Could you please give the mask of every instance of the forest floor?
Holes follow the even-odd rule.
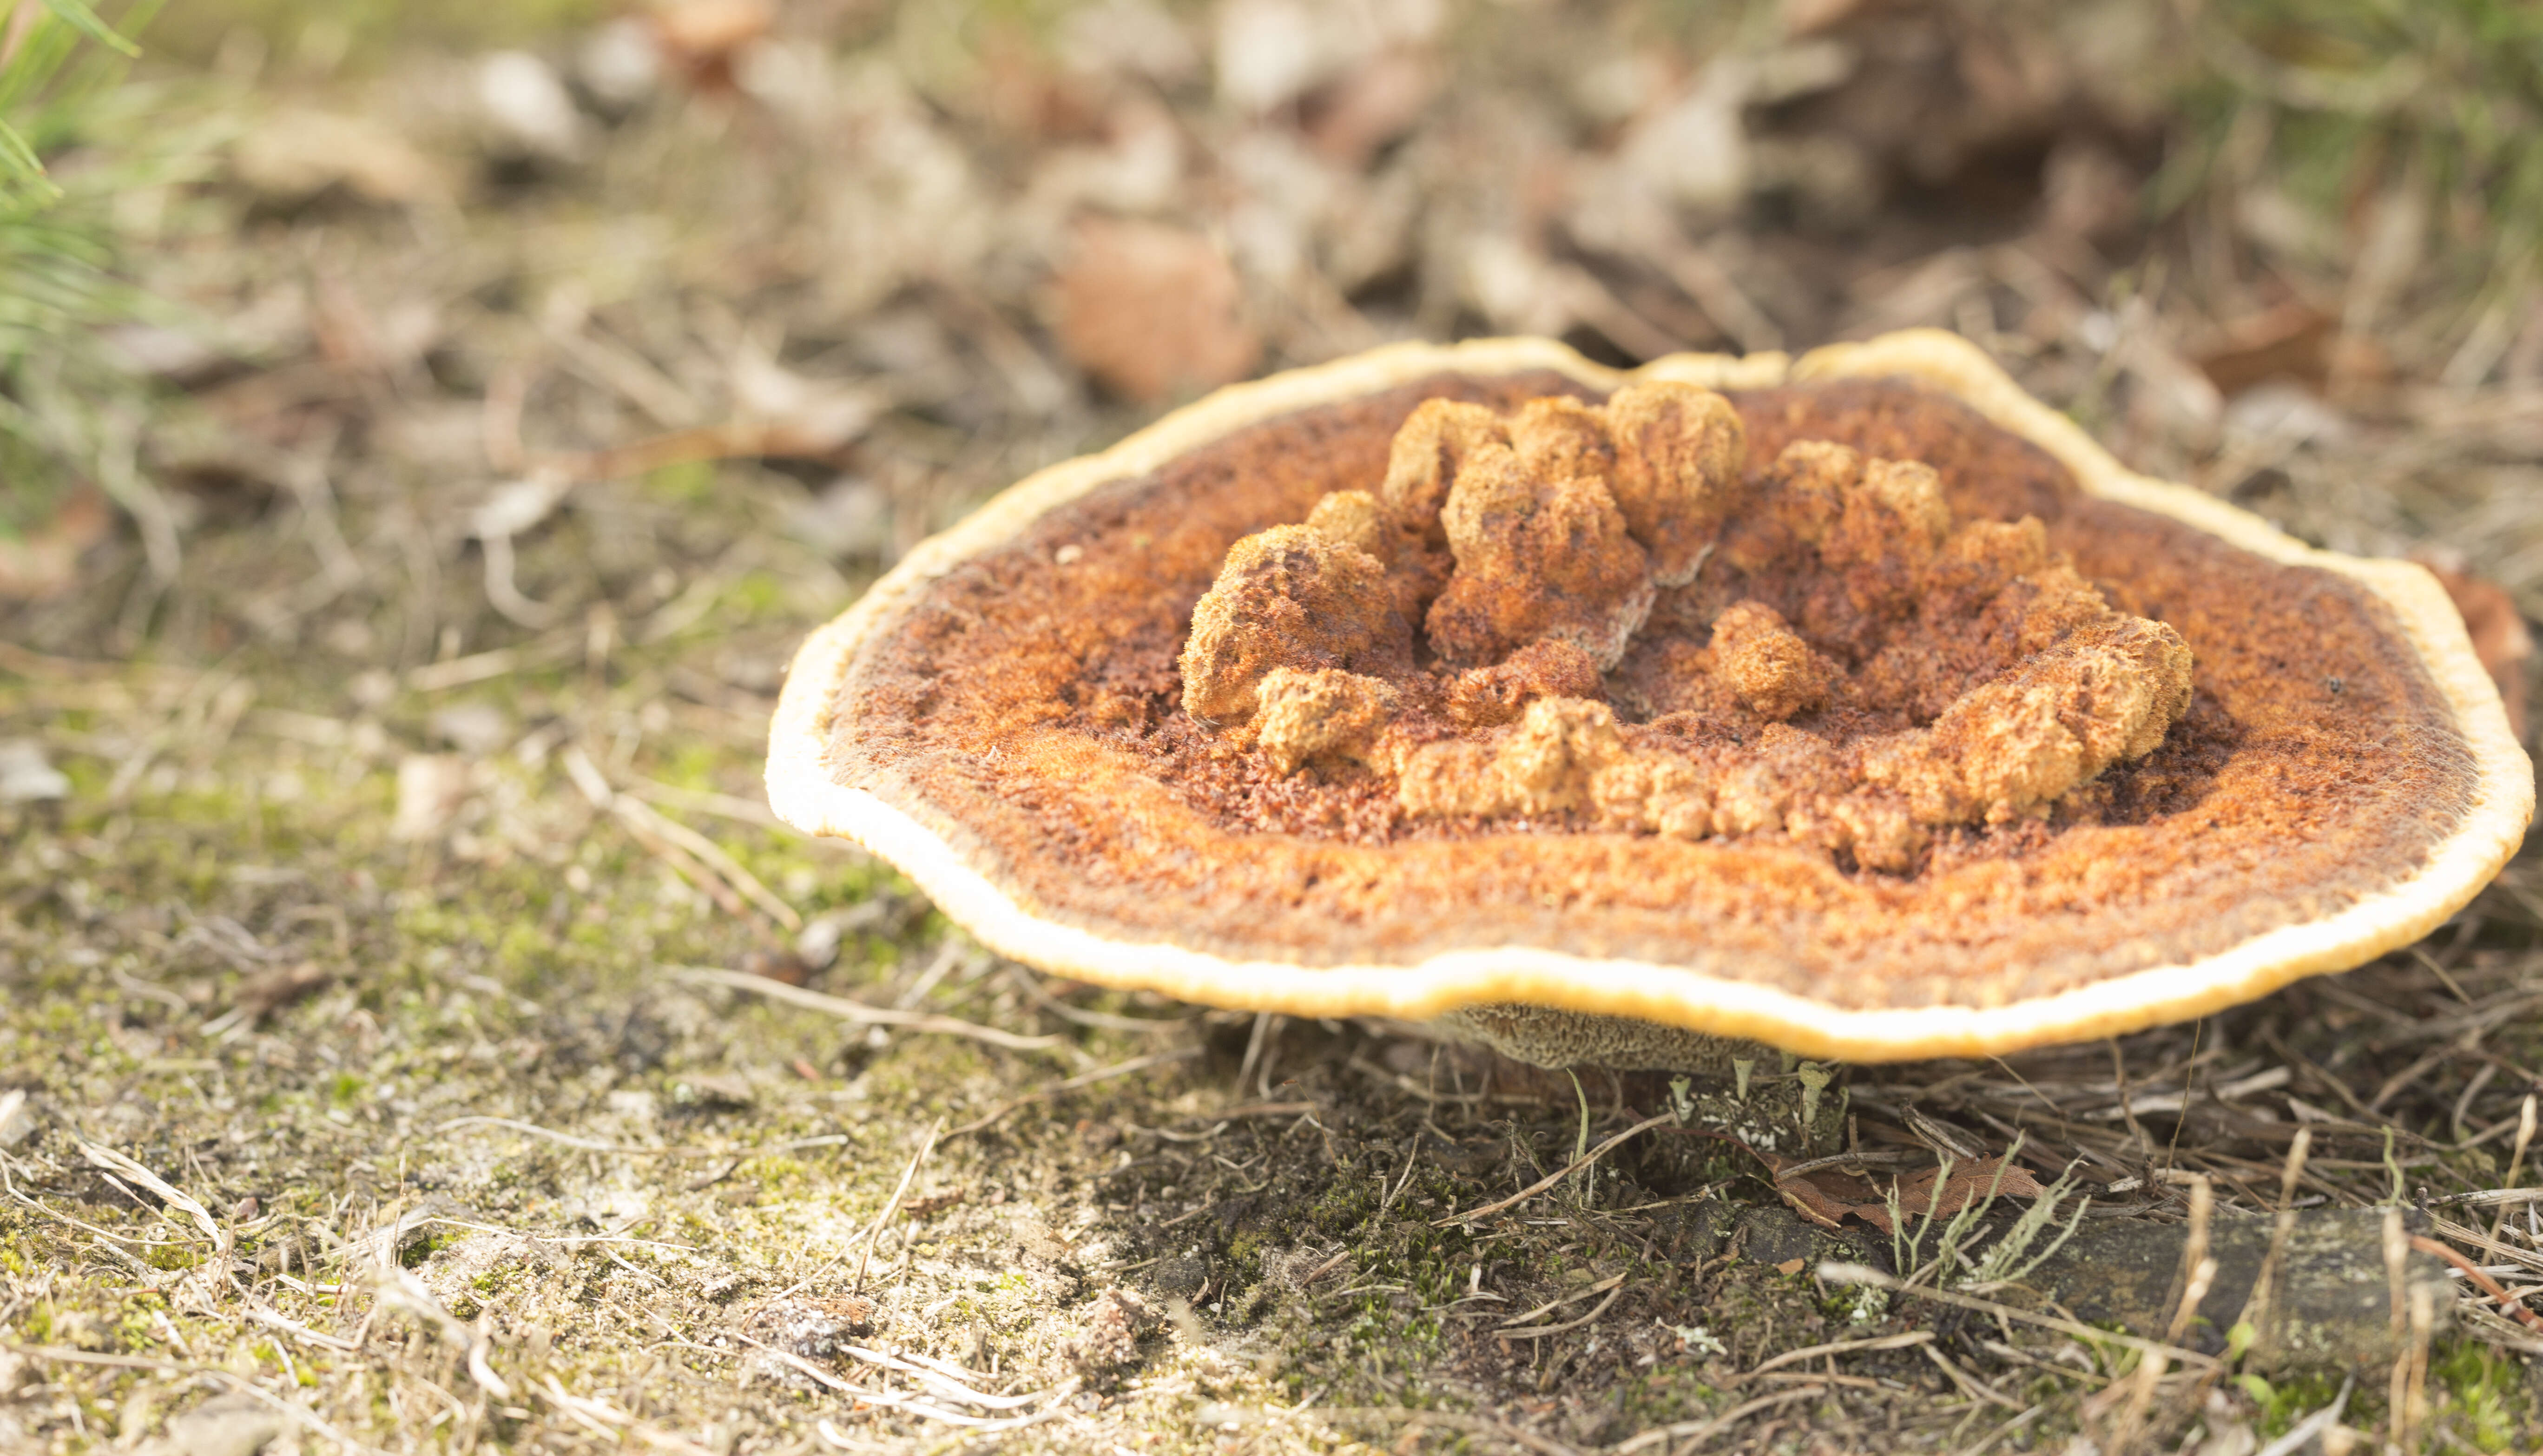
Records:
[[[269,52],[241,31],[198,73],[143,75],[189,158],[118,208],[156,311],[94,342],[135,392],[98,408],[114,520],[73,497],[38,527],[74,546],[61,578],[0,559],[0,1449],[1281,1452],[2179,1449],[2246,1456],[2337,1404],[2309,1438],[2499,1450],[2543,1438],[2543,1338],[2452,1291],[2431,1319],[2370,1312],[2377,1350],[2275,1363],[2155,1310],[2057,1324],[2107,1269],[1973,1310],[1929,1298],[1941,1247],[1993,1268],[2115,1229],[2265,1228],[2276,1209],[2345,1210],[2380,1282],[2382,1207],[2509,1287],[2543,1284],[2543,1233],[2526,1204],[2462,1199],[2524,1182],[2543,1064],[2543,864],[2530,855],[2427,943],[2195,1025],[2000,1061],[1844,1069],[1840,1088],[1891,1172],[1998,1157],[2045,1191],[1922,1228],[1818,1238],[1736,1144],[1655,1129],[1506,1212],[1460,1222],[1665,1108],[1623,1079],[1549,1079],[1395,1026],[1267,1020],[1055,981],[982,952],[874,859],[780,828],[758,789],[769,710],[792,647],[914,543],[1029,470],[1107,443],[1209,384],[1403,338],[1545,332],[1604,358],[1804,345],[1919,323],[1959,329],[2140,468],[2196,482],[2328,546],[2425,558],[2485,579],[2496,656],[2543,600],[2543,317],[2523,281],[2452,264],[2488,235],[2427,172],[2365,164],[2328,223],[2269,183],[2267,118],[2202,133],[2127,79],[2167,23],[2119,5],[1979,24],[1952,6],[1797,6],[1709,35],[1668,8],[1229,5],[1217,21],[1127,2],[998,24],[946,7],[800,4],[722,34],[702,2],[679,25],[564,27],[529,52],[425,51],[364,68],[328,35]],[[1888,1295],[1821,1276],[1830,1257],[1919,1279]]]

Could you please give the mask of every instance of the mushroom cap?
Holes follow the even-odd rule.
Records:
[[[1620,1017],[1858,1062],[1990,1053],[2102,1036],[2206,1014],[2415,941],[2470,900],[2515,851],[2533,814],[2534,775],[2447,594],[2421,566],[2318,551],[2207,494],[2133,474],[1956,335],[1916,330],[1804,354],[1675,355],[1621,373],[1545,340],[1396,345],[1218,392],[1102,452],[1037,473],[919,548],[799,651],[773,722],[767,780],[775,811],[803,831],[853,838],[895,865],[986,946],[1056,973],[1216,1005],[1302,1015],[1422,1017],[1511,1004]],[[2100,810],[1991,827],[1906,876],[1874,874],[1775,844],[1497,824],[1392,837],[1341,794],[1312,806],[1227,770],[1243,749],[1178,728],[1176,663],[1193,610],[1233,541],[1308,514],[1329,492],[1379,490],[1396,426],[1428,397],[1475,399],[1504,410],[1560,393],[1595,400],[1636,381],[1679,381],[1723,392],[1746,418],[1752,473],[1796,437],[1931,463],[1965,519],[2042,517],[2048,543],[2124,609],[2171,624],[2196,655],[2193,708],[2164,749],[2116,769]]]

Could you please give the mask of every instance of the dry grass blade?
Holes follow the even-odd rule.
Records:
[[[471,1126],[492,1126],[522,1133],[582,1151],[628,1156],[695,1156],[716,1153],[717,1149],[681,1146],[647,1146],[613,1143],[585,1138],[511,1118],[491,1115],[473,1114],[450,1119],[434,1126],[433,1131],[443,1132]]]
[[[2294,1201],[2310,1152],[2312,1139],[2311,1129],[2299,1129],[2290,1144],[2282,1166],[2278,1210],[2274,1213],[2271,1238],[2255,1280],[2233,1324],[2252,1330],[2256,1339],[2268,1339],[2269,1319],[2296,1217]]]
[[[1336,1421],[1367,1420],[1395,1422],[1409,1435],[1417,1436],[1421,1429],[1430,1426],[1496,1437],[1544,1456],[1584,1456],[1578,1447],[1490,1417],[1458,1412],[1386,1408],[1301,1407],[1296,1413]]]
[[[672,967],[675,977],[692,983],[717,985],[819,1012],[858,1024],[902,1029],[921,1033],[960,1036],[1014,1050],[1042,1050],[1069,1046],[1068,1037],[1056,1035],[1025,1035],[936,1014],[891,1009],[797,987],[757,975],[706,967]]]
[[[1624,1456],[1656,1445],[1672,1450],[1679,1440],[1687,1441],[1690,1450],[1702,1450],[1706,1440],[1752,1415],[1825,1394],[1829,1388],[1822,1385],[1797,1388],[1753,1399],[1709,1419],[1683,1422],[1643,1431],[1611,1447],[1614,1456]]]
[[[1849,1263],[1825,1262],[1816,1266],[1817,1278],[1830,1283],[1870,1286],[2067,1334],[2081,1341],[2115,1344],[2202,1369],[2217,1369],[2219,1361],[2198,1352],[2120,1332],[2103,1330],[2071,1320],[2021,1310],[1995,1302],[1924,1285],[1910,1285],[1877,1268]]]
[[[1591,1165],[1612,1149],[1640,1133],[1676,1120],[1674,1113],[1661,1113],[1646,1119],[1602,1142],[1560,1170],[1510,1196],[1493,1203],[1431,1221],[1431,1227],[1445,1227],[1502,1212],[1546,1192],[1577,1172]]]
[[[594,807],[615,816],[643,846],[715,898],[728,912],[747,919],[752,908],[791,932],[803,930],[802,916],[712,840],[667,817],[637,797],[617,792],[579,745],[571,745],[559,757],[570,778]]]
[[[1512,1316],[1503,1322],[1503,1328],[1523,1326],[1569,1304],[1618,1288],[1627,1280],[1627,1275],[1619,1274],[1599,1281],[1576,1292],[1556,1298],[1524,1313]]]
[[[1129,1059],[1123,1062],[1082,1073],[1024,1097],[1009,1100],[981,1117],[949,1130],[945,1135],[949,1138],[978,1132],[992,1125],[1014,1111],[1072,1090],[1132,1074],[1160,1065],[1189,1059],[1201,1055],[1204,1047],[1192,1046]]]
[[[1040,977],[1019,963],[1006,966],[1008,980],[1038,1006],[1065,1021],[1097,1029],[1128,1032],[1143,1035],[1161,1035],[1187,1027],[1197,1019],[1197,1014],[1177,1017],[1139,1018],[1086,1010],[1061,1001],[1042,984]]]
[[[1492,1332],[1500,1339],[1541,1339],[1585,1327],[1594,1322],[1621,1297],[1627,1276],[1620,1274],[1601,1281],[1568,1300],[1560,1301],[1516,1318]],[[1602,1292],[1605,1297],[1587,1313],[1576,1319],[1552,1325],[1532,1326],[1524,1323],[1566,1303]]]
[[[137,1162],[122,1154],[80,1139],[76,1144],[82,1154],[93,1166],[132,1180],[188,1215],[213,1245],[219,1256],[226,1257],[232,1246],[231,1235],[202,1204],[175,1188]]]
[[[2543,1333],[2543,1319],[2500,1285],[2492,1275],[2449,1245],[2426,1236],[2414,1235],[2410,1239],[2410,1247],[2442,1259],[2462,1272],[2468,1280],[2497,1302],[2503,1312],[2512,1315],[2529,1328]]]
[[[2427,1207],[2469,1207],[2500,1206],[2543,1202],[2543,1188],[2514,1188],[2477,1190],[2433,1196],[2427,1200]]]
[[[280,1413],[288,1418],[346,1449],[371,1456],[390,1456],[382,1449],[354,1439],[312,1411],[275,1396],[250,1380],[226,1370],[185,1362],[0,1341],[0,1349],[30,1359],[211,1378]]]
[[[763,914],[791,932],[801,933],[805,925],[800,914],[772,891],[743,866],[710,839],[630,795],[619,794],[610,803],[611,811],[631,825],[668,840],[711,868]]]
[[[2538,1100],[2535,1095],[2529,1093],[2522,1101],[2518,1111],[2516,1137],[2508,1164],[2502,1176],[2503,1182],[2513,1184],[2536,1132]],[[2505,1224],[2508,1209],[2503,1204],[2495,1218],[2491,1233],[2494,1239],[2499,1238]]]
[[[1902,1334],[1862,1340],[1828,1342],[1786,1352],[1768,1359],[1742,1374],[1733,1377],[1730,1383],[1740,1383],[1785,1366],[1822,1357],[1864,1351],[1902,1348],[1929,1343],[1935,1337],[1932,1331],[1915,1331]]]
[[[915,1175],[935,1146],[945,1124],[941,1115],[930,1126],[918,1149],[905,1169],[889,1199],[863,1235],[863,1250],[854,1288],[862,1292],[875,1242],[897,1210]]]

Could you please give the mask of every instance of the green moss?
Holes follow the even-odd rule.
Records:
[[[2457,1433],[2480,1451],[2504,1451],[2531,1437],[2536,1425],[2533,1396],[2521,1364],[2507,1353],[2466,1339],[2439,1347],[2430,1363],[2430,1383],[2445,1393]]]
[[[675,504],[698,505],[708,500],[715,493],[718,472],[714,461],[694,460],[661,466],[643,477],[643,487],[647,494],[658,499]]]
[[[2258,1409],[2258,1425],[2265,1440],[2281,1434],[2295,1422],[2337,1398],[2342,1383],[2327,1371],[2288,1376],[2275,1383],[2254,1372],[2235,1376],[2235,1383]]]

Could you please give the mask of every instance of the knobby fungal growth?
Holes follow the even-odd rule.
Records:
[[[1475,404],[1430,400],[1405,421],[1377,489],[1329,493],[1303,521],[1239,539],[1194,610],[1180,663],[1185,709],[1282,775],[1375,776],[1407,818],[1502,820],[1700,838],[1779,835],[1883,872],[1909,872],[1937,829],[2043,816],[2107,768],[2150,753],[2190,705],[2192,653],[2171,626],[2117,611],[2047,541],[2039,519],[1955,521],[1934,469],[1805,438],[1751,472],[1739,417],[1720,394],[1684,384],[1646,381],[1598,405],[1545,397],[1504,415]]]

